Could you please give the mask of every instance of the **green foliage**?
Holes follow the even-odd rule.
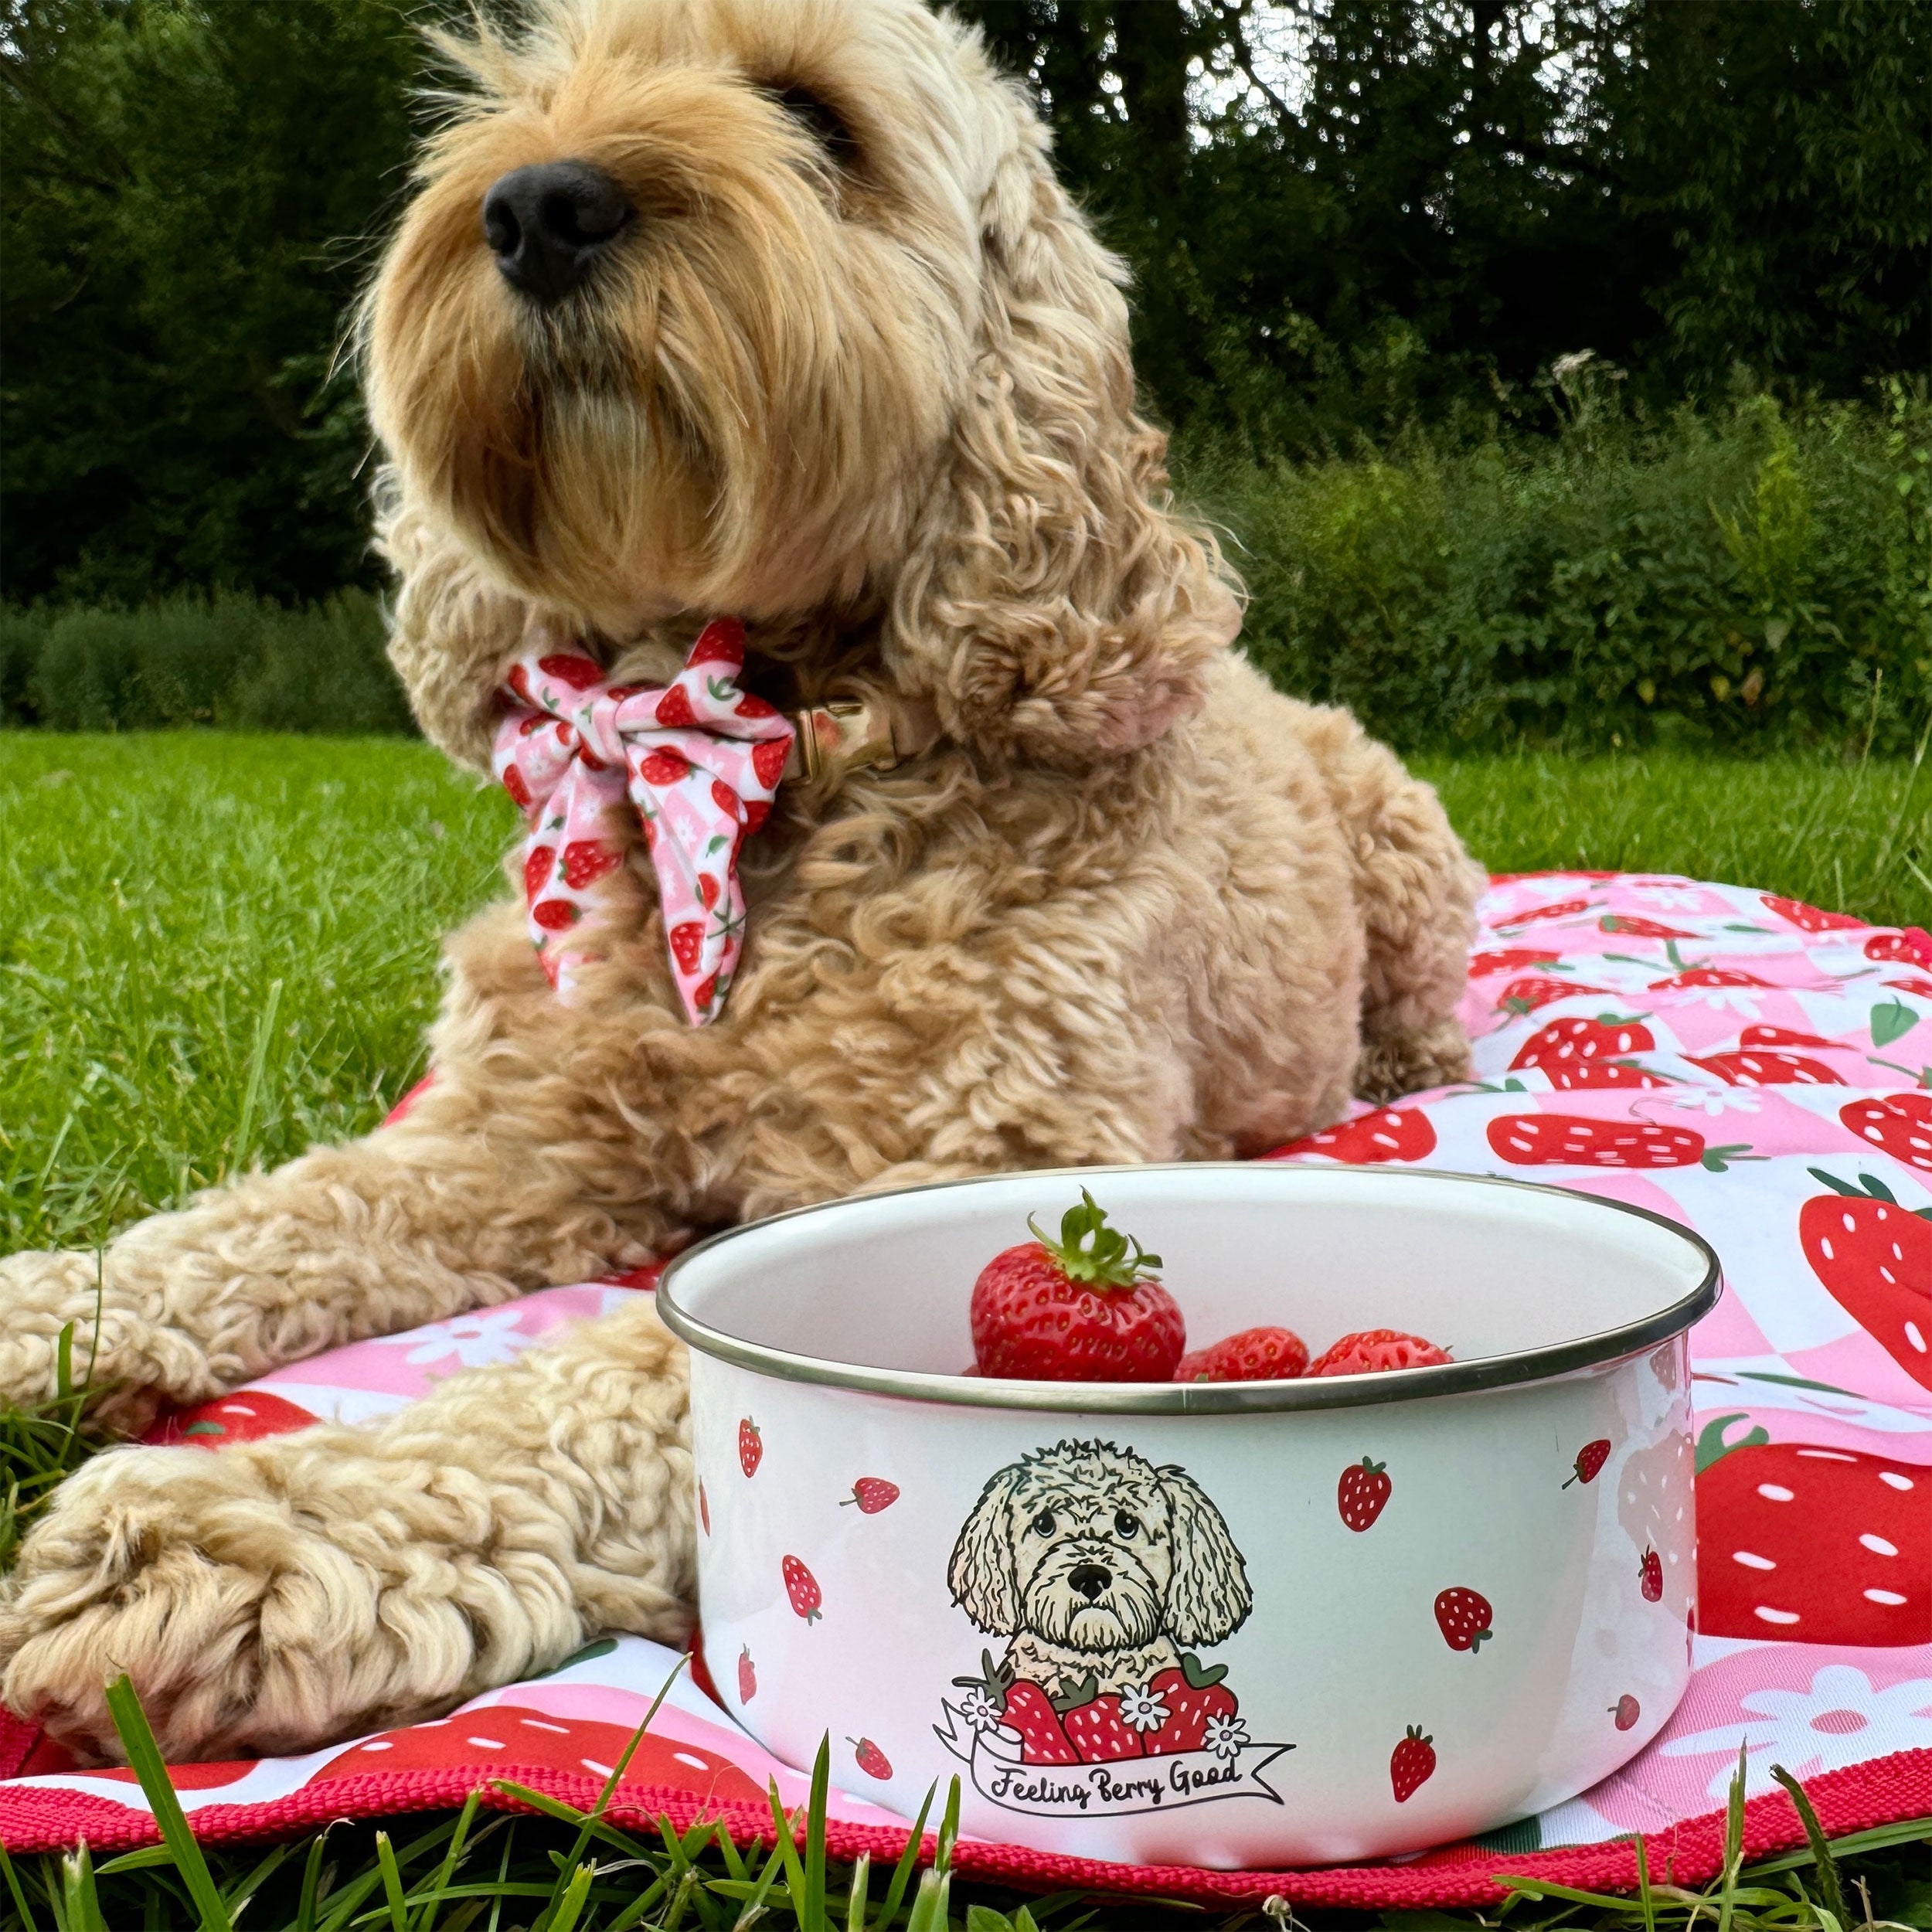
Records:
[[[1932,412],[1922,386],[1889,384],[1883,417],[1851,405],[1787,410],[1765,393],[1743,396],[1717,413],[1648,420],[1616,405],[1600,366],[1572,362],[1564,370],[1563,428],[1553,440],[1505,437],[1469,444],[1413,430],[1348,461],[1256,466],[1205,445],[1182,468],[1186,489],[1233,534],[1233,556],[1251,588],[1245,647],[1284,689],[1354,708],[1369,728],[1403,747],[1544,742],[1574,748],[1679,743],[1910,750],[1932,707]]]
[[[384,658],[382,611],[369,593],[351,590],[315,606],[288,610],[245,593],[180,594],[135,612],[83,606],[62,610],[0,611],[0,724],[32,724],[61,730],[132,730],[196,723],[301,732],[396,733],[412,729],[406,700]]]

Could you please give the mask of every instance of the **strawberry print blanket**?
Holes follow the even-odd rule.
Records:
[[[1654,1209],[1699,1229],[1724,1260],[1726,1292],[1692,1337],[1698,1415],[1699,1624],[1692,1688],[1667,1728],[1623,1770],[1577,1799],[1477,1840],[1376,1866],[1282,1873],[1121,1868],[963,1840],[955,1856],[962,1874],[1053,1886],[1084,1885],[1228,1903],[1267,1897],[1359,1906],[1485,1904],[1502,1897],[1501,1873],[1611,1889],[1634,1884],[1634,1834],[1644,1835],[1651,1872],[1700,1884],[1722,1863],[1724,1797],[1742,1746],[1748,1769],[1746,1850],[1762,1855],[1801,1842],[1799,1821],[1769,1770],[1781,1764],[1803,1780],[1828,1833],[1842,1834],[1932,1813],[1932,936],[1879,927],[1755,891],[1669,876],[1561,873],[1492,881],[1464,1012],[1475,1042],[1476,1080],[1371,1111],[1279,1151],[1278,1159],[1420,1165],[1547,1181]],[[194,1828],[209,1840],[269,1837],[328,1820],[457,1804],[471,1788],[504,1777],[587,1806],[676,1660],[658,1645],[605,1638],[543,1678],[486,1694],[448,1717],[292,1758],[180,1767],[176,1777]],[[170,1420],[174,1438],[200,1444],[390,1412],[456,1368],[508,1359],[556,1328],[648,1290],[648,1277],[566,1288],[313,1359]],[[757,1747],[696,1685],[681,1678],[629,1767],[612,1811],[617,1821],[719,1815],[744,1838],[769,1837],[768,1782],[788,1807],[804,1801],[807,1781]],[[26,1726],[0,1715],[0,1841],[19,1851],[63,1847],[83,1833],[97,1850],[153,1842],[154,1825],[129,1773],[77,1770]],[[835,1761],[831,1849],[895,1856],[907,1823],[869,1801],[862,1753]]]

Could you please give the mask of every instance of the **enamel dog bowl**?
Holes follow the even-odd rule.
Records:
[[[1685,1332],[1719,1294],[1717,1258],[1695,1234],[1645,1212],[1546,1187],[1452,1175],[1243,1163],[1012,1175],[848,1200],[782,1216],[713,1238],[672,1264],[657,1294],[663,1319],[690,1345],[702,1630],[709,1674],[736,1717],[780,1758],[804,1769],[829,1735],[838,1783],[906,1815],[957,1775],[969,1833],[1080,1858],[1227,1867],[1359,1861],[1477,1834],[1582,1792],[1630,1759],[1666,1721],[1687,1684],[1694,1587],[1692,1427]],[[1452,1351],[1451,1365],[1371,1376],[1235,1385],[1064,1384],[968,1379],[970,1291],[983,1263],[1077,1201],[1080,1185],[1165,1264],[1196,1347],[1247,1325],[1284,1322],[1318,1351],[1345,1331],[1384,1325],[1423,1334]]]

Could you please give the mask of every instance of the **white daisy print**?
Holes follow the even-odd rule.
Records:
[[[405,1362],[418,1366],[454,1360],[455,1366],[464,1368],[497,1365],[513,1361],[532,1338],[518,1332],[521,1311],[513,1307],[464,1315],[395,1336],[376,1338],[383,1345],[407,1347]]]
[[[975,1732],[985,1732],[998,1728],[1003,1720],[1000,1706],[983,1689],[969,1689],[961,1697],[959,1709],[962,1716]]]
[[[1740,1745],[1747,1753],[1748,1793],[1772,1788],[1770,1767],[1777,1763],[1801,1779],[1897,1751],[1932,1747],[1932,1678],[1916,1679],[1876,1689],[1864,1672],[1848,1665],[1832,1664],[1815,1672],[1808,1691],[1767,1688],[1748,1693],[1739,1700],[1749,1719],[1670,1740],[1658,1747],[1663,1755],[1677,1757],[1722,1753],[1706,1790],[1719,1801],[1726,1796]]]
[[[1663,1097],[1663,1104],[1675,1111],[1698,1112],[1714,1117],[1732,1112],[1753,1115],[1761,1111],[1761,1101],[1750,1089],[1727,1087],[1705,1089],[1686,1087],[1675,1090]]]
[[[1141,1732],[1157,1731],[1167,1721],[1169,1713],[1168,1705],[1148,1687],[1129,1688],[1121,1693],[1121,1718],[1128,1726]]]
[[[1249,1740],[1245,1720],[1235,1715],[1217,1715],[1209,1717],[1205,1730],[1203,1748],[1218,1758],[1226,1760],[1235,1758]]]

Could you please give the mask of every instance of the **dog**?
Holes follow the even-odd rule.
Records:
[[[1434,794],[1345,714],[1278,696],[1234,649],[1240,595],[1213,540],[1169,503],[1162,434],[1136,413],[1122,270],[1056,182],[1042,121],[970,30],[914,0],[539,0],[525,26],[445,41],[471,91],[427,150],[360,318],[367,397],[385,452],[377,541],[396,573],[390,651],[426,735],[464,766],[490,768],[519,666],[580,659],[613,709],[683,675],[714,620],[742,624],[744,703],[813,718],[864,715],[892,753],[780,784],[760,829],[732,804],[743,946],[726,1002],[681,992],[642,806],[606,813],[597,900],[564,997],[514,900],[490,908],[451,938],[428,1087],[402,1119],[130,1227],[100,1260],[92,1254],[24,1253],[0,1264],[0,1394],[31,1403],[53,1393],[63,1329],[103,1385],[98,1418],[124,1431],[318,1350],[639,1264],[709,1230],[830,1196],[1019,1168],[1250,1155],[1340,1118],[1349,1104],[1467,1077],[1468,1045],[1456,1019],[1480,881]],[[124,1668],[173,1757],[287,1753],[427,1716],[552,1665],[604,1629],[683,1641],[695,1589],[685,1366],[644,1296],[513,1364],[460,1375],[392,1420],[202,1450],[123,1447],[77,1470],[26,1538],[0,1603],[0,1699],[87,1759],[117,1754],[101,1679]]]
[[[1242,1557],[1219,1512],[1183,1470],[1153,1464],[1109,1442],[1066,1440],[1005,1466],[988,1481],[953,1549],[947,1578],[954,1600],[981,1631],[1010,1639],[1001,1671],[1054,1692],[1092,1678],[1096,1695],[1129,1692],[1149,1684],[1160,1671],[1179,1666],[1183,1650],[1222,1643],[1245,1622],[1252,1600]]]

